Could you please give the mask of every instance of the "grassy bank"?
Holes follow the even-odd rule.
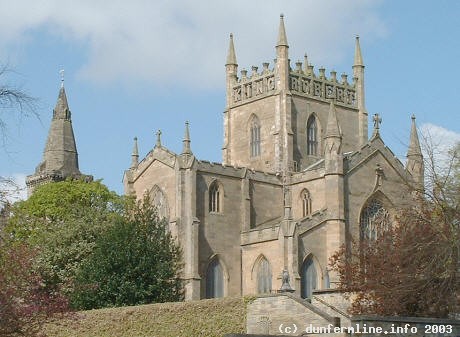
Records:
[[[73,320],[62,320],[47,325],[45,331],[49,337],[153,337],[193,337],[197,336],[220,337],[227,333],[240,333],[245,331],[246,319],[246,301],[242,298],[227,298],[223,299],[217,299],[186,302],[154,304],[130,307],[114,308],[95,310],[78,313],[77,318]]]

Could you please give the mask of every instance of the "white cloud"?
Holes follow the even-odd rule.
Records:
[[[139,80],[151,82],[160,87],[165,84],[169,86],[191,86],[208,88],[222,84],[229,32],[235,33],[236,53],[241,66],[248,68],[266,61],[273,61],[278,27],[278,17],[281,12],[285,14],[290,53],[293,63],[307,51],[313,64],[317,59],[324,63],[315,66],[327,66],[344,60],[344,50],[353,44],[353,36],[358,33],[368,42],[385,34],[385,27],[378,15],[380,0],[358,1],[354,2],[338,0],[320,1],[307,0],[269,1],[256,0],[252,1],[236,0],[230,2],[221,0],[211,1],[199,0],[153,1],[141,0],[129,2],[118,0],[108,2],[99,0],[65,1],[61,0],[23,1],[0,0],[0,48],[13,48],[25,43],[38,28],[60,37],[77,48],[86,52],[86,59],[80,70],[80,75],[92,81],[104,83],[122,80],[126,82]],[[351,67],[353,55],[346,55]]]
[[[438,155],[444,155],[448,153],[456,144],[460,142],[460,133],[455,132],[434,124],[429,123],[425,123],[420,127],[420,131],[422,138],[422,145],[428,145],[432,147]]]
[[[450,169],[452,156],[449,155],[449,151],[453,149],[460,141],[460,133],[458,133],[430,123],[425,123],[420,128],[422,150],[426,163],[425,167],[426,171],[425,174],[429,182],[435,174],[447,174],[447,170]]]

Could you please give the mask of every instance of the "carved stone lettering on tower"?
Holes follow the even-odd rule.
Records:
[[[297,70],[290,73],[290,79],[289,83],[291,92],[299,93],[304,96],[325,99],[335,99],[339,103],[355,107],[355,87],[350,85],[345,81],[339,83],[335,77],[328,79],[324,76],[318,79],[313,79],[315,74],[311,73],[303,74]]]
[[[246,77],[240,80],[239,84],[233,87],[232,94],[233,98],[232,102],[235,104],[260,96],[272,93],[275,89],[275,83],[274,76],[273,72],[269,71],[268,69],[264,69],[264,72],[261,74],[255,74],[251,80]]]

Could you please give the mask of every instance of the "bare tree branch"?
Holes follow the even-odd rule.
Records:
[[[9,74],[16,72],[7,65],[2,65],[0,68],[0,135],[2,138],[4,144],[6,144],[8,127],[7,119],[13,115],[21,120],[23,118],[32,116],[40,120],[37,110],[37,105],[38,99],[31,96],[19,86],[10,84],[7,79]]]

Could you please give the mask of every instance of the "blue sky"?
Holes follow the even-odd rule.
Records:
[[[8,123],[8,134],[0,150],[0,176],[15,176],[19,180],[32,173],[41,159],[52,114],[60,84],[59,70],[65,69],[65,86],[72,115],[81,171],[103,181],[110,189],[123,193],[122,173],[129,165],[134,136],[138,136],[141,158],[155,145],[155,131],[161,128],[163,144],[180,153],[185,119],[190,121],[193,153],[200,159],[220,161],[222,142],[222,113],[224,109],[225,65],[229,33],[233,32],[239,68],[251,69],[252,64],[261,67],[263,62],[273,62],[280,13],[284,13],[292,65],[306,53],[316,70],[320,67],[351,75],[355,35],[359,34],[366,70],[366,105],[370,116],[378,112],[383,118],[381,133],[384,140],[397,156],[404,161],[409,134],[411,114],[416,114],[419,128],[430,133],[442,146],[460,140],[459,88],[460,32],[460,1],[308,1],[304,0],[266,1],[223,1],[130,1],[84,1],[46,0],[40,1],[0,0],[0,63],[7,64],[17,72],[0,79],[4,83],[20,86],[39,101],[37,110],[41,119],[31,118],[19,119],[12,111],[0,110],[0,117]]]

